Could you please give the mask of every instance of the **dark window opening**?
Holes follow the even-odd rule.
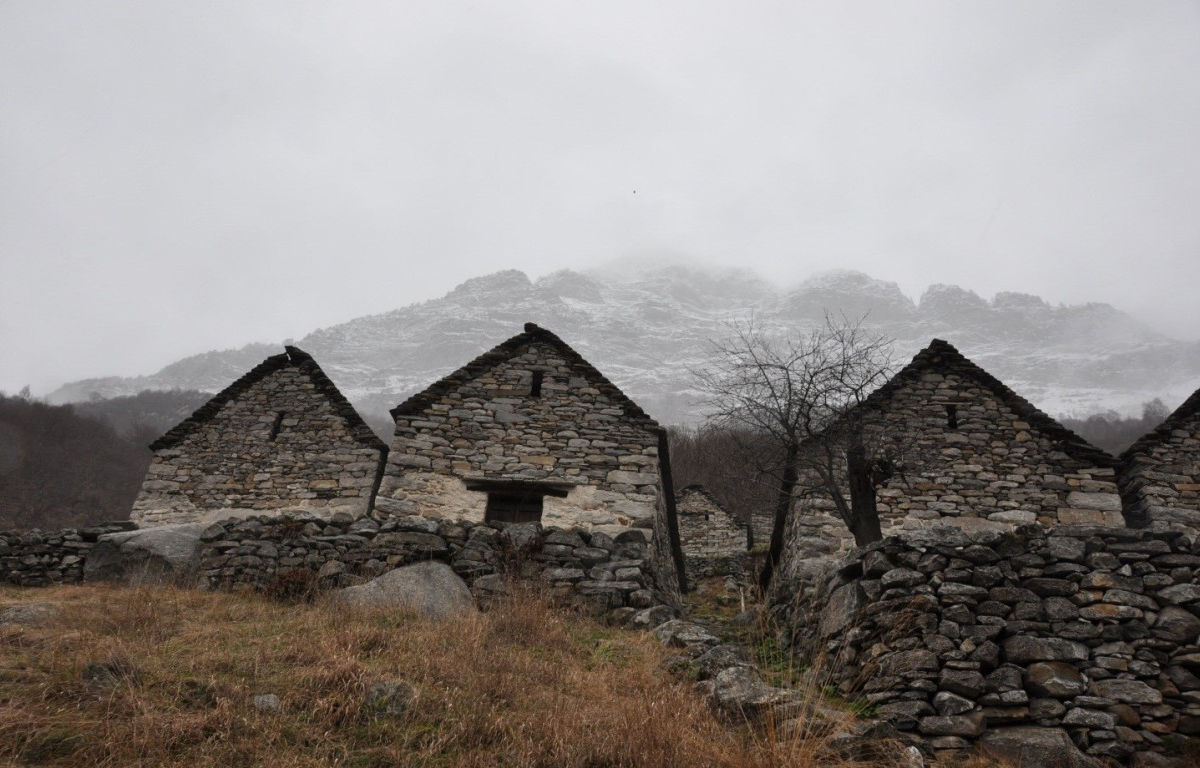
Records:
[[[947,425],[951,429],[957,429],[958,425],[957,410],[957,405],[953,404],[946,404]]]
[[[271,441],[275,441],[279,434],[285,414],[285,411],[279,411],[276,416],[270,432],[269,439]]]
[[[531,397],[540,397],[541,395],[542,385],[544,376],[544,372],[539,370],[532,373],[532,380],[530,394]]]
[[[513,523],[540,522],[543,508],[543,494],[536,492],[525,493],[489,493],[487,499],[485,521]]]

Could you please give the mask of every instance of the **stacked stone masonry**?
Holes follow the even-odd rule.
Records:
[[[381,522],[339,514],[332,519],[259,516],[221,519],[208,527],[201,536],[199,586],[208,589],[274,592],[299,589],[316,591],[358,584],[404,565],[433,560],[448,563],[483,601],[509,588],[513,577],[544,586],[561,603],[595,614],[620,615],[655,605],[676,605],[677,585],[656,583],[648,530],[630,528],[613,537],[594,531],[576,531],[545,528],[537,524],[478,524],[420,518],[397,518]],[[27,586],[82,583],[86,558],[100,535],[133,529],[128,521],[89,528],[49,532],[0,532],[0,583]]]
[[[989,531],[969,533],[947,526],[890,539],[857,552],[839,568],[810,571],[776,604],[801,662],[823,670],[842,695],[867,701],[899,728],[918,732],[942,753],[966,749],[986,733],[1017,727],[1064,729],[1085,752],[1126,761],[1139,751],[1161,751],[1175,738],[1200,736],[1200,546],[1184,534],[1086,526],[1059,526],[1048,531],[1034,524],[1003,534]]]
[[[37,530],[0,532],[0,583],[26,587],[37,587],[80,582],[83,578],[83,567],[89,552],[100,536],[109,533],[131,530],[135,527],[131,522],[123,521],[84,528],[45,532]]]
[[[689,580],[727,574],[734,570],[742,572],[747,561],[747,529],[733,518],[705,488],[693,485],[680,490],[676,502],[680,539]]]
[[[1009,530],[1022,524],[1125,526],[1116,480],[1116,459],[1093,447],[1029,404],[944,342],[937,339],[885,386],[870,396],[857,411],[870,444],[879,445],[878,453],[897,457],[901,470],[877,490],[877,506],[884,535],[950,522],[966,530]],[[810,479],[807,492],[799,496],[788,524],[786,557],[797,560],[846,552],[855,541],[837,513],[832,499]]]
[[[483,524],[416,517],[393,518],[381,523],[368,519],[353,520],[340,516],[333,520],[258,517],[217,522],[202,535],[201,585],[208,588],[268,590],[282,580],[326,588],[352,585],[405,565],[430,560],[446,562],[466,581],[476,595],[484,600],[506,589],[513,575],[545,586],[559,601],[598,614],[671,602],[674,592],[655,584],[647,530],[627,529],[614,538],[598,532],[544,528],[537,524]]]
[[[1121,489],[1130,525],[1161,530],[1181,530],[1194,534],[1200,533],[1200,389],[1187,400],[1159,427],[1138,441],[1122,455]]]
[[[549,332],[530,324],[523,333],[509,340],[394,409],[395,431],[385,474],[374,508],[377,518],[407,516],[476,523],[485,522],[490,491],[503,490],[538,495],[541,505],[540,522],[547,527],[585,530],[616,537],[630,528],[641,528],[652,534],[652,547],[661,572],[679,571],[676,535],[665,431],[564,342]]]
[[[362,517],[369,512],[387,448],[361,420],[308,354],[290,347],[287,353],[269,358],[151,446],[155,454],[130,518],[141,527],[269,513],[329,516],[339,511]]]

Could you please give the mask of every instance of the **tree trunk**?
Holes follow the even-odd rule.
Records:
[[[797,459],[799,453],[797,445],[788,445],[777,498],[771,540],[767,560],[760,575],[759,582],[762,589],[767,589],[777,567],[782,551],[787,520],[798,479]]]
[[[882,535],[876,500],[875,479],[872,471],[871,462],[867,459],[864,447],[860,444],[855,444],[847,450],[848,482],[851,499],[851,516],[847,522],[858,547],[882,540]]]

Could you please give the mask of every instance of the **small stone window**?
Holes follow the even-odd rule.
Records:
[[[539,370],[532,372],[532,379],[530,391],[530,396],[536,398],[541,396],[542,387],[544,376],[544,372]]]
[[[281,429],[282,423],[287,412],[281,411],[277,413],[270,432],[269,440],[273,442],[277,439]]]
[[[946,404],[945,406],[947,419],[947,425],[949,429],[958,429],[957,404]]]
[[[485,521],[490,522],[522,523],[533,522],[540,522],[543,509],[543,495],[535,491],[520,493],[488,493],[485,515]]]

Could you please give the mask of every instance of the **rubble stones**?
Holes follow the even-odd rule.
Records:
[[[68,529],[52,532],[33,531],[21,532],[0,532],[0,582],[20,586],[44,586],[63,583],[77,583],[82,581],[84,565],[88,555],[101,535],[130,530],[136,527],[132,522],[122,521],[84,528]]]
[[[325,589],[354,586],[399,567],[432,560],[449,564],[482,602],[504,592],[514,576],[546,585],[555,599],[596,615],[627,608],[658,608],[669,616],[675,603],[671,591],[658,588],[654,566],[644,550],[633,558],[637,544],[617,544],[605,533],[523,526],[516,536],[529,545],[519,561],[513,561],[510,541],[502,536],[506,524],[474,524],[403,517],[368,526],[348,515],[334,519],[278,517],[229,518],[201,528],[195,540],[199,542],[198,577],[200,588],[269,590],[284,581]],[[36,535],[0,532],[0,540],[9,544],[9,553],[0,557],[0,582],[31,586],[81,582],[88,554],[100,536],[129,528],[128,522],[92,528]],[[563,537],[589,545],[562,552],[556,549]],[[628,578],[617,580],[613,574],[619,570]],[[151,529],[137,532],[143,534],[169,529]]]
[[[1025,686],[1030,695],[1064,699],[1085,693],[1088,688],[1088,680],[1077,668],[1064,662],[1038,662],[1029,666]]]
[[[1174,532],[1061,526],[1056,529],[1026,528],[1010,534],[983,533],[886,539],[801,582],[795,596],[784,589],[772,612],[787,625],[798,662],[821,657],[844,660],[821,679],[846,697],[862,697],[877,706],[878,715],[901,729],[916,730],[942,753],[979,743],[1007,749],[1026,737],[1062,755],[1063,764],[1090,765],[1088,754],[1129,761],[1134,753],[1163,750],[1168,741],[1200,734],[1200,613],[1200,600],[1200,568],[1179,564],[1200,553],[1200,543]],[[966,556],[987,561],[984,550],[1005,555],[998,561],[978,565]]]

